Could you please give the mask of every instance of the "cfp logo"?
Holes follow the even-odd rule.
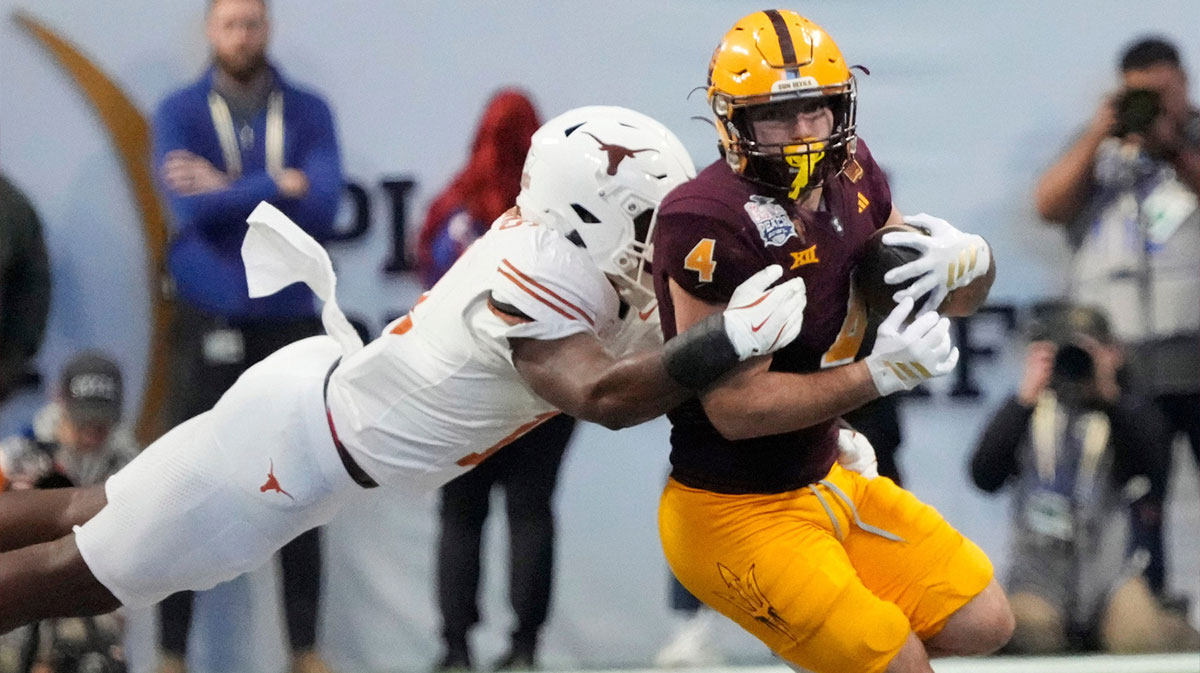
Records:
[[[73,378],[70,382],[69,388],[70,396],[77,399],[88,398],[99,398],[109,400],[115,399],[116,393],[116,384],[112,377],[104,374],[82,374]]]

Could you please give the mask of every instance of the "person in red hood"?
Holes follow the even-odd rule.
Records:
[[[504,488],[510,535],[510,600],[517,617],[510,650],[496,666],[500,669],[533,668],[539,631],[547,616],[551,595],[554,547],[554,524],[551,502],[562,458],[575,426],[575,419],[562,413],[533,430],[473,470],[443,486],[440,492],[440,530],[437,553],[438,604],[442,619],[443,656],[435,668],[440,671],[472,669],[472,661],[467,634],[479,619],[478,596],[482,529],[489,510],[490,493],[495,485]],[[462,252],[514,203],[521,188],[522,169],[532,136],[541,123],[532,101],[518,89],[503,89],[492,97],[482,115],[466,166],[431,203],[418,242],[418,268],[425,286],[430,287],[452,266]]]
[[[540,125],[539,115],[528,97],[518,89],[502,89],[495,94],[485,108],[477,130],[466,166],[430,204],[418,241],[418,268],[425,288],[431,287],[473,241],[485,232],[498,217],[513,204],[520,189],[522,167],[530,145],[530,138]]]

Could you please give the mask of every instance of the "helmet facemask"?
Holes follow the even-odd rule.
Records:
[[[820,26],[793,11],[772,9],[754,12],[738,20],[718,45],[708,67],[708,95],[727,162],[736,173],[787,195],[792,200],[800,200],[844,170],[855,150],[856,80],[835,42]],[[833,119],[827,134],[823,129],[812,138],[789,137],[809,130],[793,126],[789,131],[773,128],[767,141],[757,136],[752,121],[756,115],[777,114],[781,122],[790,104],[793,121],[806,128],[810,120],[799,117],[805,109],[818,104],[828,109]]]
[[[656,299],[653,283],[652,262],[653,253],[652,236],[657,214],[656,208],[652,207],[643,211],[633,218],[634,230],[634,238],[624,248],[613,255],[611,267],[605,271],[614,284],[623,300],[637,310],[643,311],[653,303]]]
[[[727,161],[746,178],[775,189],[785,190],[791,200],[801,200],[805,195],[841,173],[854,151],[856,139],[856,91],[855,82],[852,76],[846,84],[756,96],[734,97],[717,94],[712,99],[713,108],[728,138],[725,144]],[[832,129],[826,137],[794,138],[782,143],[761,142],[755,135],[754,121],[765,119],[795,119],[796,115],[818,107],[827,107],[832,114]]]
[[[645,310],[655,299],[652,274],[650,270],[653,249],[650,240],[657,204],[651,202],[642,194],[617,186],[602,190],[600,197],[612,205],[616,205],[623,214],[618,222],[603,222],[581,203],[571,203],[573,216],[555,225],[573,242],[588,251],[600,269],[610,280],[623,300],[637,310]],[[615,234],[622,240],[614,244],[611,237]]]

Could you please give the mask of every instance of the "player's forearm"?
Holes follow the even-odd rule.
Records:
[[[577,414],[565,409],[571,415],[615,429],[633,426],[655,418],[670,410],[695,393],[678,384],[667,374],[661,349],[636,354],[615,361],[584,389]]]
[[[1096,151],[1104,139],[1104,135],[1088,132],[1079,138],[1057,162],[1043,174],[1035,190],[1035,204],[1040,216],[1049,221],[1064,224],[1070,223],[1085,205],[1086,198],[1092,184],[1092,174]]]
[[[860,362],[849,365],[806,374],[758,371],[746,376],[738,376],[701,396],[706,412],[717,430],[727,439],[738,440],[799,430],[844,414],[880,397],[865,363]]]
[[[513,363],[524,380],[538,395],[566,414],[614,429],[632,426],[663,414],[694,393],[669,375],[662,348],[637,353],[618,359],[609,354],[592,334],[581,333],[558,340],[512,339]]]
[[[83,524],[97,513],[106,503],[103,485],[83,489],[75,488],[64,489],[12,491],[0,493],[0,552],[55,540],[71,533],[73,526]]]

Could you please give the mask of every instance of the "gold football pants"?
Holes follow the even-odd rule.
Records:
[[[659,513],[660,533],[667,561],[682,584],[702,601],[741,625],[784,659],[817,673],[882,672],[902,647],[910,630],[923,640],[938,634],[951,615],[991,583],[993,568],[983,551],[948,524],[938,512],[884,477],[868,480],[835,464],[824,480],[803,489],[777,494],[723,494],[690,488],[670,479],[663,493]]]

